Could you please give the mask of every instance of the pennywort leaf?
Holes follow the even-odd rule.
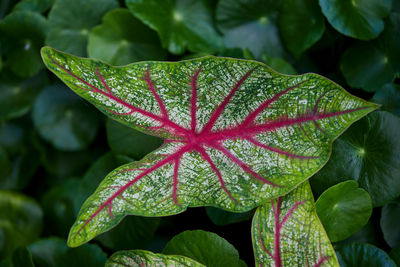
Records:
[[[142,132],[163,138],[165,144],[141,160],[121,166],[108,175],[96,191],[85,203],[70,233],[69,245],[76,246],[113,227],[127,214],[158,216],[174,214],[184,211],[188,206],[213,206],[236,212],[248,211],[267,200],[289,192],[321,168],[329,158],[331,142],[353,122],[375,109],[376,105],[351,96],[336,84],[316,74],[308,74],[297,76],[287,76],[275,72],[263,64],[253,61],[224,58],[208,57],[179,62],[142,62],[120,67],[113,67],[99,61],[75,57],[47,47],[41,51],[46,66],[77,93],[92,103],[110,117]]]
[[[256,266],[339,266],[336,257],[335,253],[327,236],[317,216],[312,193],[308,182],[305,182],[290,193],[284,196],[270,201],[258,208],[254,216],[252,226],[252,235]]]
[[[156,254],[149,251],[139,250],[132,250],[128,251],[120,251],[113,254],[106,262],[106,267],[119,267],[126,266],[124,267],[133,266],[131,267],[140,266],[146,267],[161,266],[173,266],[196,267],[203,267],[205,266],[189,258],[183,256],[175,255],[170,255]]]

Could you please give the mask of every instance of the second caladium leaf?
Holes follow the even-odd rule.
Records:
[[[258,208],[254,216],[252,226],[252,235],[256,266],[311,266],[315,267],[326,266],[339,266],[334,250],[317,216],[311,188],[308,181],[285,196],[274,199],[262,206]]]
[[[179,62],[142,62],[120,67],[113,67],[99,61],[75,57],[47,47],[41,51],[45,64],[75,92],[91,102],[107,115],[133,128],[164,139],[164,145],[141,160],[119,167],[108,175],[95,192],[83,205],[69,236],[69,245],[78,246],[114,226],[126,215],[164,216],[184,211],[189,206],[212,206],[238,212],[248,211],[269,199],[285,194],[319,170],[328,161],[332,141],[353,122],[376,108],[377,106],[352,96],[330,80],[315,74],[287,76],[275,72],[262,63],[236,59],[208,57]]]

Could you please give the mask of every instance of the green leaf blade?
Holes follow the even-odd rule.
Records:
[[[164,145],[140,161],[123,166],[110,173],[96,191],[83,206],[77,222],[71,230],[70,244],[78,245],[107,230],[128,214],[151,216],[168,215],[183,211],[188,207],[203,206],[212,206],[235,212],[248,211],[266,200],[285,194],[319,170],[329,158],[331,142],[354,121],[375,109],[376,105],[351,96],[334,83],[316,74],[289,76],[278,74],[259,62],[225,58],[209,57],[179,62],[141,62],[122,67],[112,67],[98,61],[78,58],[44,47],[42,55],[47,66],[77,93],[91,102],[107,115],[136,129],[164,139]]]
[[[337,260],[335,253],[327,236],[317,216],[315,208],[314,201],[309,183],[305,182],[289,194],[270,201],[258,208],[253,219],[252,228],[252,237],[256,266],[339,266]]]

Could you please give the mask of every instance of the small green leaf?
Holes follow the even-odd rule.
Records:
[[[36,99],[33,109],[33,120],[35,127],[43,138],[51,143],[55,147],[60,150],[67,151],[76,151],[86,148],[95,138],[99,125],[99,116],[93,109],[85,104],[74,94],[63,86],[59,85],[52,85],[45,88]]]
[[[42,72],[35,76],[31,78],[25,79],[17,78],[14,74],[4,71],[0,73],[0,119],[2,120],[15,118],[20,117],[26,114],[30,109],[37,96],[45,85],[47,84],[47,78],[46,73]]]
[[[398,199],[388,204],[383,207],[381,215],[380,224],[383,234],[385,241],[393,248],[400,247],[400,230],[399,226],[400,216],[400,197]]]
[[[357,182],[353,181],[346,181],[331,187],[324,192],[318,199],[316,203],[316,207],[317,213],[328,235],[329,239],[333,242],[340,241],[347,238],[363,227],[368,221],[372,213],[372,205],[370,196],[365,190],[358,188]]]
[[[319,220],[315,209],[314,200],[309,183],[305,182],[287,195],[272,200],[261,206],[257,209],[253,219],[252,228],[252,237],[256,266],[335,266],[339,267],[334,251],[322,225]]]
[[[41,239],[30,245],[29,248],[33,256],[34,261],[37,266],[48,267],[67,267],[78,266],[93,267],[104,266],[107,256],[101,249],[99,246],[92,244],[86,244],[78,248],[68,248],[65,240],[57,237],[51,237],[49,238]]]
[[[305,0],[301,1],[295,0],[288,0],[283,2],[279,19],[279,27],[282,38],[284,40],[287,47],[292,53],[298,57],[306,50],[309,48],[321,38],[325,30],[325,23],[324,18],[318,5],[318,0]]]
[[[354,243],[345,246],[337,252],[337,256],[341,267],[364,267],[377,266],[392,267],[396,267],[396,265],[386,252],[372,245],[368,244],[360,244]]]
[[[250,211],[242,213],[231,212],[225,211],[224,210],[212,207],[206,207],[206,212],[211,221],[216,225],[222,226],[243,221],[248,220],[252,218],[254,212]]]
[[[143,133],[126,126],[113,120],[108,119],[106,123],[107,136],[107,140],[110,147],[113,152],[117,154],[124,155],[131,157],[136,160],[141,160],[144,156],[162,145],[163,142],[162,139],[149,135]]]
[[[400,181],[398,178],[400,175],[400,139],[398,138],[400,130],[400,119],[397,117],[385,111],[379,111],[373,113],[356,123],[340,137],[334,142],[332,156],[323,169],[311,178],[312,189],[319,194],[327,188],[341,181],[352,179],[358,182],[360,186],[366,190],[371,197],[372,201],[374,207],[384,205],[398,196],[400,191]]]
[[[377,91],[386,83],[391,83],[395,78],[395,76],[400,74],[400,13],[392,13],[387,21],[385,29],[380,37],[372,42],[358,42],[353,45],[343,53],[340,64],[341,70],[347,81],[352,87],[359,88],[372,92]]]
[[[156,254],[148,251],[140,250],[132,250],[128,251],[120,251],[113,254],[107,261],[105,267],[134,267],[139,266],[143,267],[164,266],[172,266],[195,267],[203,267],[205,266],[189,258],[183,256],[173,255],[172,256],[160,254]]]
[[[163,47],[167,48],[172,54],[182,54],[186,47],[192,52],[206,52],[210,53],[222,49],[222,40],[214,28],[212,14],[208,7],[203,1],[193,0],[126,0],[126,4],[133,14],[159,34]]]
[[[49,31],[46,40],[46,44],[65,51],[81,56],[86,55],[87,43],[89,32],[92,28],[101,22],[101,19],[108,11],[118,7],[117,0],[87,0],[83,1],[77,0],[56,0],[48,16]]]
[[[380,109],[388,111],[398,116],[400,116],[400,85],[394,84],[386,84],[380,90],[376,92],[371,100],[371,101],[382,105]]]
[[[224,34],[225,46],[229,48],[238,47],[244,49],[249,49],[257,59],[266,53],[274,57],[280,57],[284,55],[284,51],[280,37],[277,25],[279,10],[282,0],[222,0],[218,2],[216,14],[218,27]]]
[[[141,160],[121,166],[109,174],[83,206],[76,222],[70,232],[69,245],[76,246],[113,227],[127,214],[157,216],[176,214],[191,206],[212,206],[235,212],[245,212],[270,199],[288,192],[317,172],[328,159],[331,144],[351,123],[377,108],[377,106],[350,95],[333,82],[315,74],[288,76],[277,73],[260,62],[225,58],[207,57],[179,62],[142,62],[120,67],[112,67],[101,62],[72,56],[47,47],[43,49],[43,58],[48,67],[77,93],[91,102],[109,116],[135,129],[164,139],[164,145]]]
[[[369,40],[378,36],[384,28],[384,23],[383,19],[390,13],[392,0],[369,0],[365,1],[359,0],[318,0],[323,13],[333,27],[341,33],[348,36],[364,40]]]
[[[47,32],[47,23],[45,18],[40,14],[28,11],[17,11],[11,13],[0,21],[0,40],[4,47],[7,63],[12,71],[22,77],[30,77],[38,73],[43,66],[41,62],[39,51],[40,48],[43,44],[46,32]]]
[[[42,226],[42,220],[43,214],[39,205],[32,199],[24,195],[7,191],[1,190],[0,191],[0,258],[4,258],[11,255],[12,252],[18,247],[27,245],[36,239],[40,234]]]
[[[136,61],[165,59],[167,52],[161,48],[157,34],[150,29],[139,20],[135,18],[129,10],[125,9],[116,9],[110,11],[103,17],[101,25],[95,27],[90,31],[88,43],[88,53],[89,57],[100,59],[113,65],[125,65]]]
[[[238,252],[228,241],[214,233],[208,232],[201,230],[196,230],[192,231],[186,231],[177,235],[169,241],[163,250],[163,254],[174,255],[182,255],[195,260],[207,266],[212,267],[225,266],[238,267],[242,266],[241,263]]]
[[[14,6],[13,11],[17,11],[26,10],[35,12],[42,13],[48,10],[52,5],[54,1],[55,0],[23,0],[19,2]]]

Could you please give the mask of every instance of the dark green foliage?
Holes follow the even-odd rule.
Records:
[[[312,71],[327,77],[359,97],[382,105],[381,109],[351,126],[334,144],[330,161],[309,181],[316,198],[321,195],[315,207],[335,248],[341,266],[394,266],[400,263],[399,199],[400,189],[400,1],[394,0],[173,0],[23,0],[19,1],[3,0],[0,4],[0,266],[103,266],[107,258],[117,251],[137,249],[159,253],[184,255],[208,266],[254,266],[249,229],[254,212],[232,213],[211,207],[191,209],[183,214],[168,218],[130,216],[114,229],[97,237],[93,242],[74,249],[66,247],[66,238],[81,206],[107,174],[122,164],[140,160],[163,144],[161,139],[131,129],[101,115],[89,104],[58,83],[58,79],[44,69],[39,50],[44,44],[78,56],[89,56],[113,65],[122,65],[143,60],[174,61],[212,55],[259,60],[279,72],[294,75]],[[183,231],[201,229],[217,233],[201,231]],[[374,208],[371,216],[371,201]]]

